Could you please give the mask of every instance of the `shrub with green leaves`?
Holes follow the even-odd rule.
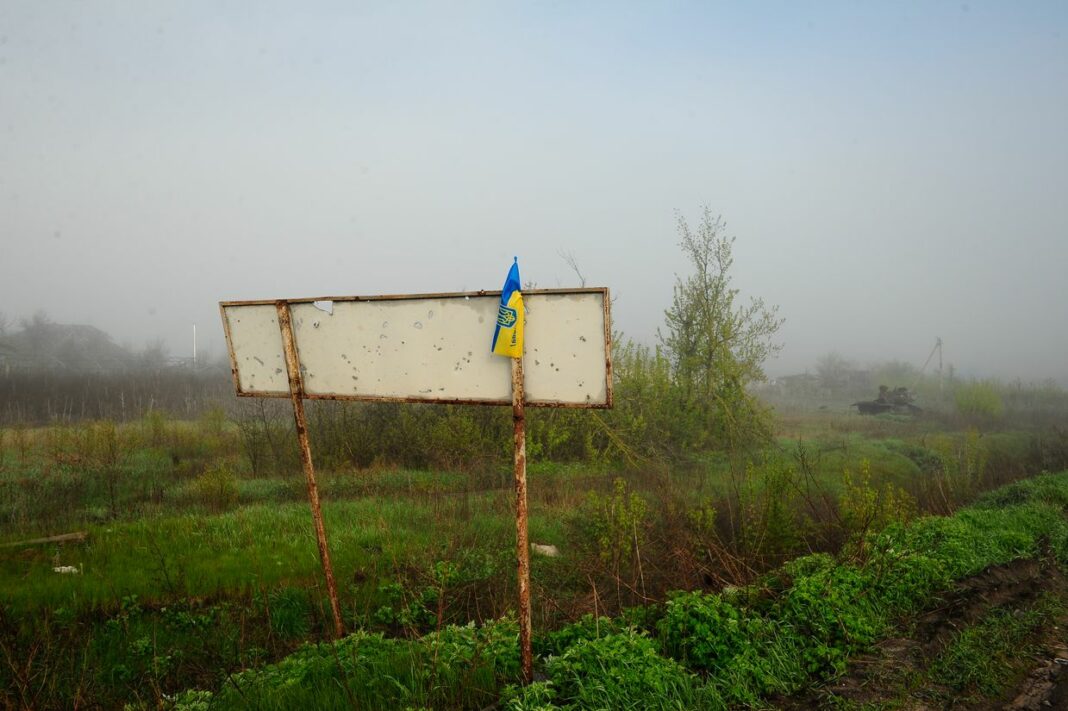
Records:
[[[987,567],[1038,554],[1042,545],[1049,545],[1063,561],[1068,559],[1068,526],[1062,513],[1068,498],[1068,474],[1031,479],[987,498],[979,507],[963,510],[951,517],[928,517],[910,523],[894,522],[878,533],[870,533],[864,546],[865,556],[859,563],[843,563],[826,554],[808,555],[788,563],[757,586],[728,595],[697,592],[677,593],[667,602],[659,630],[664,650],[690,667],[708,673],[708,685],[728,704],[757,704],[772,693],[792,693],[810,680],[841,672],[849,657],[874,643],[900,615],[924,608],[938,592],[949,589],[954,581],[976,574]],[[998,509],[1000,502],[1013,502]]]
[[[585,614],[577,621],[538,637],[534,641],[534,651],[541,656],[559,655],[567,649],[580,641],[597,639],[603,636],[620,632],[626,627],[610,617]]]
[[[594,710],[641,709],[700,709],[714,706],[713,700],[698,679],[675,661],[661,656],[652,640],[632,629],[619,633],[577,642],[561,655],[547,660],[546,669],[557,704],[565,708]]]
[[[621,562],[631,559],[642,538],[647,506],[646,502],[638,493],[631,491],[623,478],[615,478],[612,493],[606,495],[590,492],[584,507],[585,518],[589,521],[597,544],[601,559],[618,567]]]
[[[804,675],[800,662],[801,645],[791,630],[726,595],[697,592],[677,593],[669,600],[659,626],[660,638],[665,651],[691,668],[707,674],[710,688],[727,703],[754,704],[768,694],[790,692]]]
[[[844,670],[845,661],[848,656],[872,643],[884,629],[884,622],[880,602],[872,593],[874,579],[869,570],[850,566],[830,564],[794,577],[793,584],[782,596],[774,612],[780,622],[792,628],[807,642],[802,651],[806,668],[813,676],[829,672],[839,673]],[[791,564],[785,566],[787,575],[792,575]]]
[[[505,619],[481,625],[451,626],[417,640],[388,638],[379,633],[357,632],[333,643],[307,644],[278,663],[233,675],[212,699],[212,709],[279,709],[308,708],[323,709],[432,707],[439,708],[476,707],[489,705],[502,687],[519,679],[518,628],[515,621]]]
[[[481,677],[485,688],[493,688],[499,680],[517,678],[520,673],[520,661],[518,645],[518,624],[513,620],[501,620],[476,627],[473,621],[464,626],[447,626],[439,632],[432,633],[422,638],[437,667],[437,673],[447,676],[454,675],[476,674]]]
[[[707,671],[715,670],[730,660],[756,636],[760,634],[764,626],[762,618],[745,614],[737,607],[724,599],[722,595],[694,591],[673,594],[666,604],[666,614],[660,622],[659,630],[667,651],[691,667]]]
[[[957,410],[961,415],[974,421],[987,421],[999,418],[1004,414],[1004,404],[998,390],[997,384],[992,381],[977,381],[960,385],[955,392],[954,397]]]
[[[211,511],[228,511],[237,504],[240,494],[235,475],[229,465],[223,463],[213,466],[200,475],[192,482],[191,489],[194,498]]]
[[[838,500],[839,514],[846,531],[853,535],[863,536],[873,531],[877,531],[896,521],[907,521],[915,516],[916,502],[904,490],[886,482],[881,488],[871,483],[871,466],[869,460],[862,460],[858,474],[854,475],[848,468],[844,471],[842,485],[842,492]]]

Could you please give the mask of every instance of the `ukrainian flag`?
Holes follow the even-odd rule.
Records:
[[[523,332],[525,317],[517,259],[517,257],[509,271],[502,291],[491,349],[497,355],[515,358],[521,358],[523,354]]]

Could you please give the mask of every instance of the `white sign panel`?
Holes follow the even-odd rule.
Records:
[[[287,300],[300,364],[304,395],[309,398],[511,404],[510,359],[491,354],[490,347],[499,300],[499,291],[451,294]],[[523,292],[526,315],[524,368],[526,403],[535,406],[611,407],[610,318],[607,288],[565,290],[535,290]],[[238,395],[288,397],[289,388],[276,301],[222,302],[221,307]]]

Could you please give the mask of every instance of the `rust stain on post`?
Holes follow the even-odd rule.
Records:
[[[533,680],[530,579],[530,552],[528,536],[528,517],[526,472],[523,358],[512,358],[512,394],[514,437],[514,462],[516,505],[517,561],[521,663],[524,682],[529,683]]]
[[[275,302],[281,331],[291,398],[294,412],[296,430],[312,513],[320,558],[325,578],[335,625],[335,636],[339,638],[344,635],[344,627],[342,622],[339,603],[321,510],[311,453],[303,401],[304,395],[299,362],[291,321],[288,303],[283,300]]]
[[[609,290],[606,286],[603,291],[604,321],[605,357],[606,391],[606,401],[603,406],[606,410],[613,408],[613,387],[612,354],[613,345],[611,323],[611,300]]]
[[[238,365],[232,339],[230,324],[224,306],[220,302],[220,312],[223,324],[225,339],[227,346],[229,356],[232,378],[238,395],[243,395],[241,387],[238,369]]]

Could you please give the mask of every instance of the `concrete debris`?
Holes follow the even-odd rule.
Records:
[[[556,545],[531,543],[531,549],[533,553],[547,557],[559,557],[560,553]]]

